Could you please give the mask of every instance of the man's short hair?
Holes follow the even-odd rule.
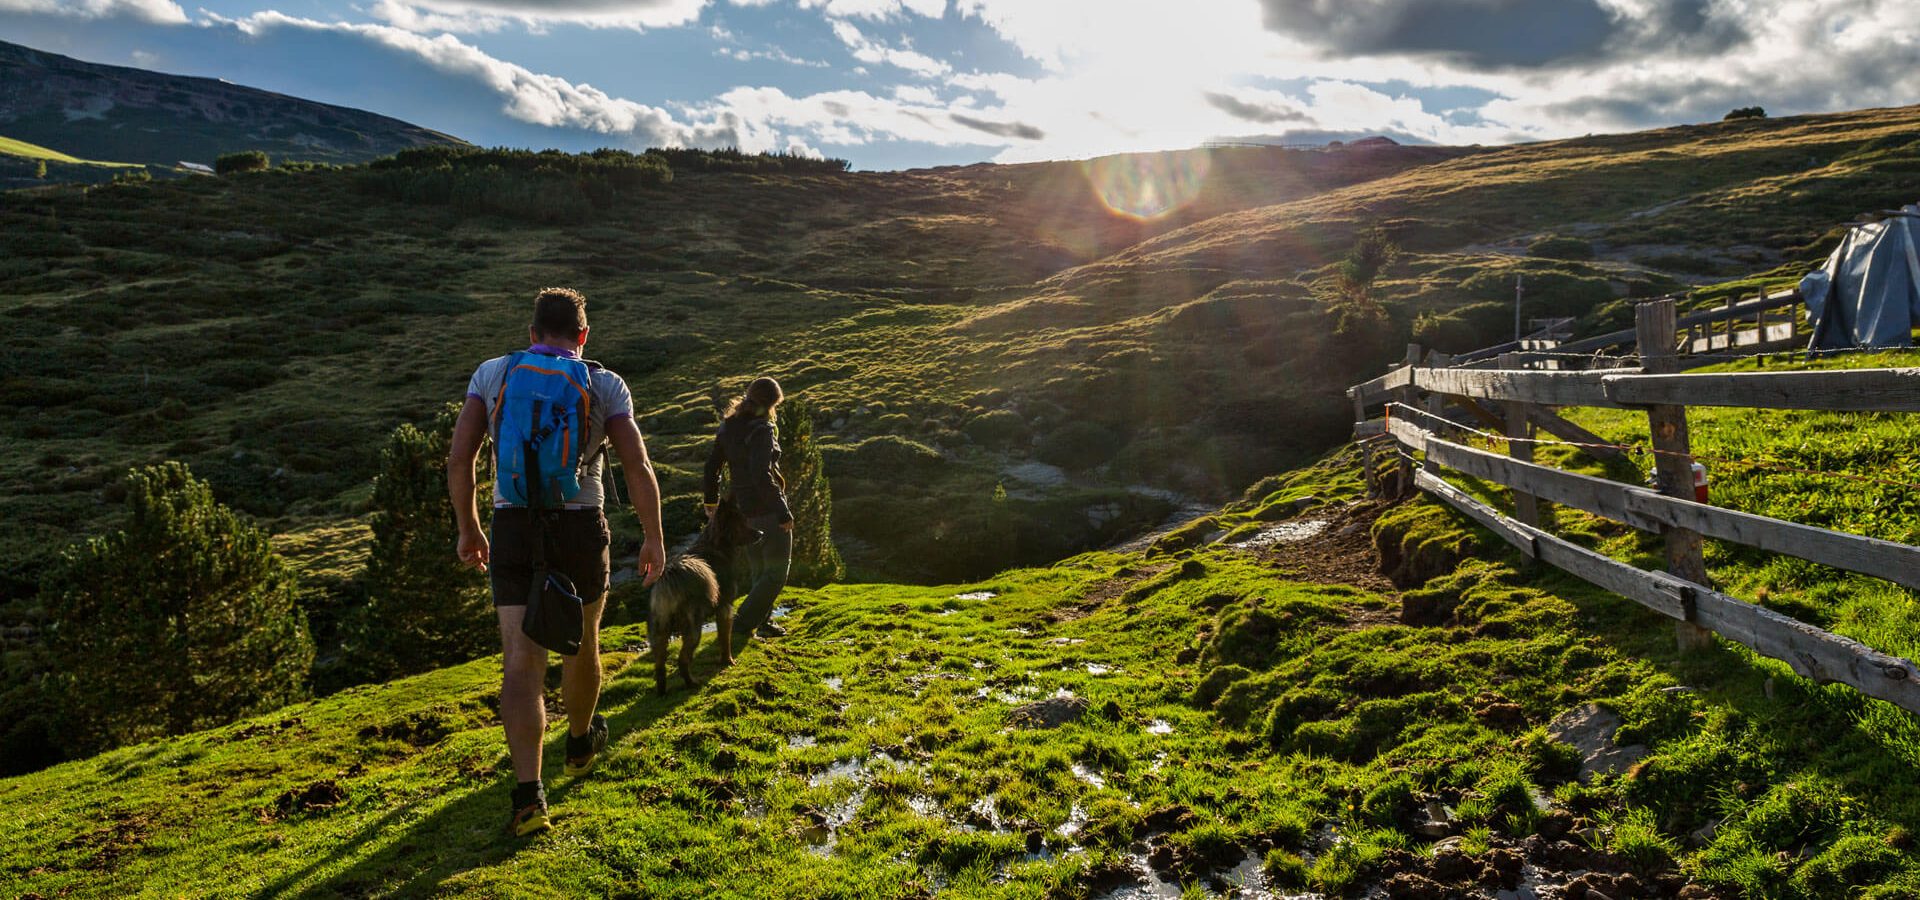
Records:
[[[532,325],[535,332],[541,336],[560,338],[575,338],[588,327],[585,309],[587,299],[579,292],[571,288],[549,287],[541,290],[536,297]]]

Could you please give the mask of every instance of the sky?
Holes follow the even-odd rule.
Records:
[[[385,114],[483,144],[581,150],[598,147],[721,146],[847,158],[860,170],[1083,158],[1114,153],[1186,148],[1212,141],[1312,143],[1381,133],[1409,143],[1498,144],[1716,120],[1733,108],[1757,105],[1776,115],[1920,103],[1920,3],[1915,0],[817,0],[210,0],[0,0],[0,39],[96,62],[204,76]]]

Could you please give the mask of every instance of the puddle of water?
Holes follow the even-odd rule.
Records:
[[[1069,815],[1066,821],[1055,829],[1054,833],[1062,838],[1071,839],[1083,829],[1088,821],[1088,816],[1084,808],[1079,803],[1073,803],[1070,808]]]
[[[912,794],[906,800],[906,804],[911,811],[924,817],[939,819],[943,818],[941,809],[937,800],[929,795],[919,794]]]
[[[1023,626],[1015,626],[1007,629],[1008,632],[1014,634],[1022,636],[1030,636],[1035,633],[1033,630]]]
[[[865,767],[862,761],[857,758],[836,761],[820,772],[811,773],[808,777],[808,783],[810,787],[819,787],[837,778],[858,778],[863,772]]]
[[[996,597],[998,593],[991,591],[974,591],[953,595],[952,599],[972,601],[990,600]]]
[[[1145,853],[1135,852],[1126,857],[1126,865],[1135,874],[1135,882],[1121,885],[1095,896],[1097,900],[1170,900],[1181,897],[1185,894],[1177,882],[1166,880],[1152,869]]]
[[[983,660],[974,660],[971,664],[974,669],[979,670],[989,668],[990,664]]]
[[[1103,777],[1081,763],[1076,762],[1072,764],[1070,768],[1075,777],[1097,789],[1105,787],[1106,783]]]
[[[1150,773],[1158,773],[1163,767],[1168,757],[1167,753],[1163,751],[1157,753],[1152,757],[1152,761],[1148,771]]]
[[[1278,544],[1302,541],[1319,535],[1328,527],[1329,522],[1325,520],[1279,522],[1229,546],[1240,549],[1255,550],[1268,548]]]
[[[989,830],[997,831],[1002,830],[1002,824],[997,812],[996,797],[989,795],[975,800],[969,807],[969,812],[979,819],[987,823]],[[969,831],[976,830],[974,826],[968,823],[961,823],[962,830]]]
[[[789,748],[803,748],[815,746],[817,742],[816,736],[809,734],[794,734],[787,737],[786,743]]]
[[[1021,703],[1038,697],[1038,689],[1031,685],[1022,685],[1009,689],[996,689],[984,686],[976,689],[973,695],[978,699],[991,699],[1002,703],[1013,704]]]
[[[1086,643],[1085,639],[1078,638],[1058,637],[1049,640],[1045,643],[1052,645],[1066,646]]]
[[[830,691],[840,691],[843,684],[843,678],[840,676],[833,676],[823,679],[823,683]]]
[[[1115,668],[1107,665],[1095,663],[1089,663],[1084,666],[1089,675],[1100,676],[1116,671]]]
[[[1174,730],[1171,724],[1164,720],[1155,719],[1146,727],[1145,731],[1150,734],[1161,735],[1171,734]]]

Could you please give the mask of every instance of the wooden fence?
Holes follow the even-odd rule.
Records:
[[[1763,317],[1777,297],[1712,311],[1713,319],[1679,319],[1671,299],[1642,303],[1636,310],[1637,367],[1564,371],[1532,369],[1520,350],[1500,355],[1494,369],[1449,367],[1446,357],[1424,361],[1418,347],[1410,348],[1406,365],[1348,390],[1356,411],[1356,436],[1365,439],[1369,485],[1382,494],[1424,490],[1485,526],[1535,561],[1547,563],[1672,618],[1683,650],[1709,646],[1716,634],[1788,663],[1796,673],[1823,683],[1840,683],[1920,713],[1920,666],[1712,589],[1700,554],[1702,535],[1780,553],[1920,589],[1920,548],[1717,507],[1695,500],[1685,407],[1700,406],[1920,413],[1920,368],[1683,374],[1681,329],[1760,313],[1755,329],[1763,339],[1779,327]],[[1556,413],[1565,405],[1637,409],[1649,415],[1657,490],[1560,470],[1531,461],[1536,430],[1545,430],[1600,457],[1619,451]],[[1539,527],[1539,503],[1559,503],[1665,537],[1666,571],[1645,571],[1558,538]],[[1444,481],[1441,471],[1456,472],[1513,489],[1516,509],[1508,516]],[[1453,440],[1464,417],[1510,439],[1504,455]],[[1371,449],[1382,436],[1407,450],[1381,473]],[[1389,406],[1384,418],[1368,418],[1370,408]],[[1703,337],[1686,335],[1687,347]]]

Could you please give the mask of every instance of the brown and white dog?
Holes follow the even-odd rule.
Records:
[[[691,549],[669,562],[652,589],[648,621],[649,648],[653,659],[657,694],[666,694],[666,664],[669,639],[677,632],[682,639],[679,657],[681,678],[689,689],[698,686],[691,667],[705,621],[715,620],[723,666],[732,664],[732,565],[736,551],[761,537],[730,500],[722,503]]]

